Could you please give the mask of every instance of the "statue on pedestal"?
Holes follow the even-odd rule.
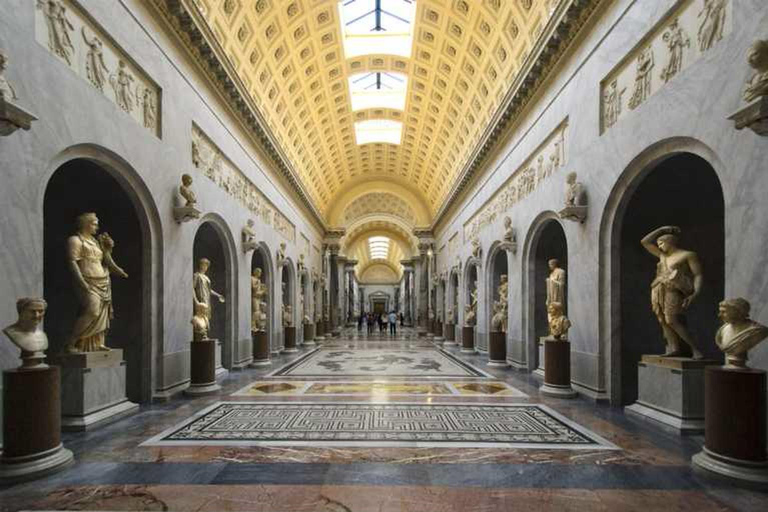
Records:
[[[652,309],[660,324],[667,344],[664,357],[685,356],[682,344],[685,343],[691,349],[694,359],[703,359],[703,355],[698,348],[684,321],[685,312],[700,293],[703,283],[703,275],[701,265],[697,253],[679,248],[678,234],[682,231],[677,226],[664,226],[653,231],[641,240],[641,244],[648,252],[659,259],[655,277],[651,284],[651,301]]]
[[[563,304],[556,302],[551,302],[547,307],[549,331],[550,335],[556,340],[560,340],[564,337],[567,338],[567,333],[572,324],[568,318],[564,315]]]
[[[201,213],[196,207],[197,202],[195,192],[191,187],[193,180],[189,174],[182,174],[182,183],[178,190],[180,196],[185,203],[183,206],[174,206],[174,218],[179,223],[190,221],[199,218]]]
[[[768,96],[768,40],[757,40],[752,45],[748,53],[748,64],[756,71],[747,83],[744,92],[744,100],[749,103],[761,97]]]
[[[46,301],[40,298],[23,298],[16,301],[18,317],[17,321],[3,329],[4,334],[22,351],[20,355],[22,363],[18,370],[35,370],[49,368],[44,362],[46,356],[45,351],[48,347],[48,338],[40,326],[44,317],[47,307]]]
[[[263,299],[267,296],[267,285],[261,282],[262,269],[257,267],[253,270],[251,280],[252,311],[251,320],[251,330],[255,332],[266,331],[266,303]]]
[[[577,174],[571,171],[566,178],[566,183],[565,206],[558,214],[562,219],[580,222],[583,222],[587,216],[587,203],[585,190],[583,184],[577,181]]]
[[[80,311],[65,349],[66,352],[73,353],[111,350],[105,346],[105,337],[114,313],[113,309],[110,273],[128,279],[128,274],[113,261],[112,254],[114,242],[106,231],[97,237],[99,222],[95,213],[84,213],[77,218],[77,234],[67,240],[67,255],[69,268],[75,284],[75,293],[80,303]]]
[[[467,305],[465,308],[465,326],[470,327],[475,325],[476,319],[476,314],[471,305]]]
[[[716,333],[715,341],[717,345],[725,354],[725,367],[732,368],[747,368],[748,351],[763,341],[768,335],[768,327],[750,319],[749,315],[751,307],[749,302],[742,298],[724,300],[719,303],[719,315],[724,323]]]
[[[209,319],[210,315],[207,305],[201,302],[196,302],[194,305],[194,313],[191,322],[193,326],[193,342],[206,341],[208,340],[209,326]]]
[[[548,266],[550,270],[550,274],[546,279],[546,302],[545,304],[548,310],[551,303],[559,303],[564,306],[566,303],[566,271],[560,267],[560,263],[558,259],[550,259],[548,262]]]
[[[211,295],[216,296],[221,304],[225,302],[225,297],[212,289],[211,279],[206,275],[211,263],[207,258],[201,258],[198,262],[198,269],[193,276],[193,288],[194,292],[193,299],[193,304],[196,305],[200,303],[206,306],[205,314],[210,326],[211,312]]]
[[[494,314],[491,321],[491,332],[498,332],[507,333],[507,320],[508,312],[506,303],[499,301],[495,301],[493,307]]]

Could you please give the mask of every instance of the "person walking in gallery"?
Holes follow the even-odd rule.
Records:
[[[361,331],[362,329],[363,324],[365,320],[365,312],[361,312],[361,313],[358,319],[357,326],[358,331]]]
[[[389,314],[389,323],[390,335],[396,336],[395,335],[397,334],[396,330],[397,324],[397,314],[393,311],[392,310]]]
[[[374,318],[373,313],[369,313],[365,316],[367,316],[367,324],[368,328],[367,330],[368,334],[372,334],[373,332],[373,328]]]
[[[404,315],[401,311],[399,315],[400,322],[400,326],[403,327],[404,325]]]

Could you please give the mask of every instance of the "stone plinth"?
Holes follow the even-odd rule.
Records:
[[[728,477],[752,483],[768,485],[768,463],[766,425],[766,371],[746,368],[734,369],[717,366],[711,366],[705,369],[705,445],[702,451],[695,455],[692,459],[694,466]]]
[[[748,128],[757,134],[763,136],[768,136],[768,97],[764,96],[727,118],[734,121],[734,125],[737,130]]]
[[[543,339],[545,364],[544,375],[544,383],[540,388],[540,392],[547,396],[559,398],[575,398],[578,394],[572,389],[571,382],[571,372],[570,361],[571,347],[569,342],[548,337]]]
[[[137,412],[139,405],[129,401],[126,395],[126,363],[123,359],[123,349],[111,349],[110,351],[66,354],[60,356],[55,360],[61,367],[62,397],[61,406],[63,430],[74,431],[89,430]]]
[[[254,367],[267,366],[271,364],[270,355],[270,350],[268,337],[266,331],[252,331],[253,355],[253,360],[249,366]]]
[[[638,399],[634,404],[625,407],[625,411],[645,419],[650,419],[674,428],[682,434],[700,433],[704,431],[704,369],[708,366],[719,365],[719,361],[709,360],[694,360],[689,358],[665,357],[654,355],[643,355],[638,365]]]
[[[315,325],[311,323],[303,323],[303,337],[304,345],[308,346],[312,346],[316,345],[315,340]]]
[[[294,353],[298,352],[296,344],[296,328],[292,326],[284,326],[284,347],[282,352],[287,353]]]
[[[456,345],[455,336],[455,324],[446,324],[444,328],[444,335],[445,339],[444,346],[451,346]]]
[[[15,369],[3,371],[3,450],[0,459],[0,483],[10,483],[37,478],[60,470],[72,463],[74,459],[71,451],[64,448],[61,442],[61,375],[59,367],[52,366],[43,369],[20,371]]]
[[[212,394],[218,392],[222,387],[216,383],[216,361],[217,339],[208,339],[201,341],[194,341],[190,343],[190,355],[191,359],[190,370],[190,386],[183,393],[193,396],[198,396]]]
[[[37,117],[15,104],[7,100],[4,95],[0,94],[0,136],[7,136],[19,129],[29,130],[31,126],[31,122],[37,120]]]
[[[506,358],[506,333],[502,332],[491,332],[489,336],[489,357],[488,366],[507,367],[508,365]]]
[[[536,369],[532,372],[535,377],[543,379],[545,375],[545,367],[546,363],[545,358],[545,341],[550,338],[548,336],[539,337],[536,347],[537,354],[538,356]]]
[[[462,326],[462,340],[461,353],[475,353],[474,342],[474,326]]]

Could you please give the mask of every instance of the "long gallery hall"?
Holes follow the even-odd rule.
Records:
[[[768,501],[768,174],[768,3],[764,0],[1,0],[0,5],[0,393],[0,512],[59,510],[217,512],[767,511]]]

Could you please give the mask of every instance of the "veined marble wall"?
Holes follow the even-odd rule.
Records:
[[[47,19],[35,0],[4,0],[0,5],[0,47],[10,60],[5,76],[14,86],[21,102],[39,118],[28,132],[20,130],[0,140],[0,173],[4,178],[0,193],[4,222],[0,224],[0,239],[8,242],[0,268],[5,277],[0,284],[0,294],[6,301],[0,308],[0,324],[7,325],[16,320],[15,297],[44,295],[43,210],[46,185],[58,167],[75,158],[85,158],[96,163],[117,180],[136,208],[143,232],[146,267],[131,280],[141,280],[150,312],[144,320],[143,336],[130,342],[146,344],[151,352],[145,372],[150,397],[164,397],[185,387],[189,377],[189,352],[194,238],[203,221],[214,223],[232,264],[227,278],[234,294],[226,299],[232,307],[230,358],[223,364],[229,368],[248,359],[250,352],[250,277],[252,252],[245,253],[240,243],[241,229],[254,214],[248,205],[234,199],[223,187],[194,170],[190,146],[193,123],[265,199],[274,211],[272,226],[256,222],[256,239],[268,252],[273,276],[277,276],[275,254],[280,242],[287,242],[286,254],[294,263],[304,250],[306,267],[321,269],[320,251],[308,252],[306,242],[296,244],[296,230],[305,235],[311,246],[321,247],[323,236],[320,228],[295,200],[229,109],[147,1],[70,0],[49,2],[42,6],[63,5],[66,19],[58,17],[70,39],[64,50],[49,42]],[[201,219],[179,224],[173,218],[174,200],[184,171],[193,176]],[[135,107],[127,114],[120,105],[111,81],[121,57],[134,80],[130,88]],[[93,43],[96,36],[101,42],[106,70],[101,78],[88,75],[86,38]],[[156,129],[145,127],[138,86],[157,90]],[[0,343],[0,368],[9,368],[18,365],[18,350],[9,343]],[[272,337],[281,336],[279,308],[274,308]],[[279,300],[279,286],[271,287],[270,302]],[[115,305],[118,316],[127,310],[125,303]],[[225,288],[224,283],[213,283],[216,290]],[[103,78],[102,89],[93,83]]]
[[[591,20],[577,47],[559,62],[544,86],[514,122],[508,136],[488,159],[473,187],[435,226],[438,246],[448,240],[449,262],[466,262],[472,250],[471,244],[453,245],[449,241],[461,229],[465,238],[477,236],[483,249],[484,271],[489,268],[487,259],[491,245],[504,237],[503,217],[509,216],[518,238],[518,251],[510,259],[510,320],[508,338],[508,359],[517,366],[531,369],[532,305],[534,286],[530,257],[536,232],[549,219],[562,224],[568,245],[568,315],[572,322],[572,377],[579,391],[596,398],[616,397],[617,383],[611,381],[618,371],[616,296],[612,283],[612,250],[617,244],[613,231],[622,214],[618,209],[646,170],[666,156],[688,151],[711,163],[721,183],[725,202],[725,296],[747,298],[753,305],[752,318],[763,323],[768,322],[768,275],[763,270],[765,236],[763,227],[768,221],[768,182],[765,178],[766,140],[746,130],[738,132],[727,118],[744,105],[740,102],[745,82],[753,73],[745,58],[752,41],[768,37],[768,4],[761,0],[706,0],[671,0],[616,0]],[[498,197],[523,169],[529,168],[542,146],[566,119],[568,124],[564,148],[568,164],[516,202],[499,206]],[[587,192],[590,213],[584,223],[559,220],[556,212],[564,207],[566,173],[576,171]],[[629,103],[643,79],[637,81],[641,53],[650,46],[654,55],[648,88],[640,92],[631,109]],[[607,91],[615,79],[622,94],[622,107],[610,124],[605,122]],[[753,366],[768,370],[768,345],[754,349],[749,360]],[[670,67],[671,47],[683,50],[678,68]],[[478,331],[488,332],[487,319],[479,315]],[[650,282],[639,284],[638,293],[650,293]],[[663,340],[659,329],[658,351],[663,351]],[[713,346],[713,339],[700,339],[700,343]],[[690,184],[689,194],[696,194],[695,182]],[[649,256],[651,269],[656,262]]]

